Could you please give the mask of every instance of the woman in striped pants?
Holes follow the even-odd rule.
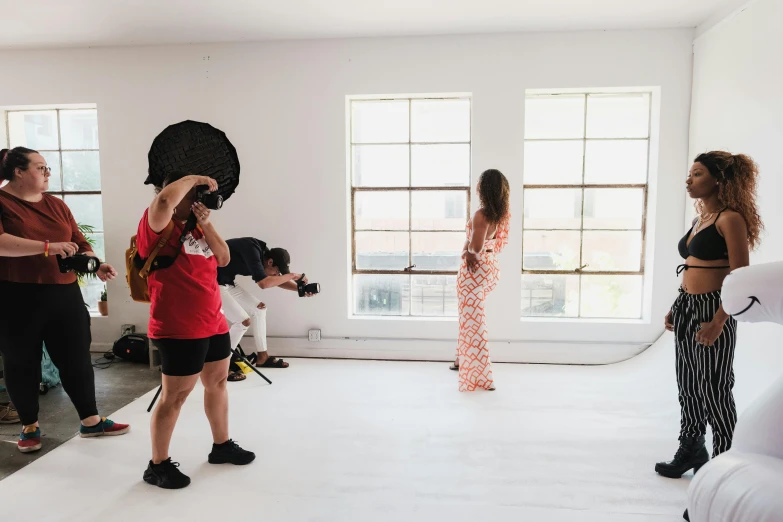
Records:
[[[709,460],[705,443],[706,426],[710,425],[713,435],[713,457],[730,449],[737,416],[732,390],[734,383],[733,363],[736,340],[736,322],[721,307],[720,289],[726,276],[733,270],[749,264],[749,250],[757,246],[762,225],[755,202],[758,172],[756,164],[748,156],[716,151],[699,155],[695,160],[686,182],[687,191],[696,201],[697,217],[688,233],[680,241],[678,248],[686,263],[677,268],[683,277],[679,295],[665,319],[666,329],[675,332],[676,368],[681,414],[680,445],[673,460],[656,464],[655,470],[664,477],[679,478],[691,468],[695,472]]]

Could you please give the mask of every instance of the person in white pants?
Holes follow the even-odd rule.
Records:
[[[289,271],[290,256],[287,251],[281,248],[268,249],[264,242],[251,237],[227,239],[232,261],[227,266],[218,268],[218,281],[220,288],[224,313],[229,324],[232,348],[237,347],[251,324],[254,329],[254,351],[248,354],[248,359],[258,367],[269,367],[288,368],[287,362],[268,355],[266,333],[266,305],[236,283],[236,276],[250,276],[260,289],[278,287],[298,292],[296,281],[302,277]]]

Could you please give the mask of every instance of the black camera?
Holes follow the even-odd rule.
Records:
[[[318,294],[320,291],[320,283],[312,283],[306,284],[304,281],[305,274],[302,274],[301,278],[296,281],[299,296],[303,297],[307,294]]]
[[[223,203],[223,198],[218,194],[210,192],[208,185],[201,185],[197,187],[196,196],[196,201],[201,203],[210,210],[217,210],[221,208]]]
[[[96,273],[100,267],[101,263],[97,257],[92,257],[82,254],[76,254],[72,256],[64,258],[57,254],[57,260],[60,272],[63,273],[73,272],[82,273]]]

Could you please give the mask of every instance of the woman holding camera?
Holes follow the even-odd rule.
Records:
[[[130,427],[99,416],[96,404],[93,368],[89,351],[91,342],[90,317],[73,272],[61,273],[57,257],[66,259],[78,254],[95,257],[66,204],[60,199],[45,193],[48,189],[50,172],[45,160],[38,152],[22,147],[0,150],[0,177],[8,182],[0,191],[0,290],[4,309],[0,317],[0,349],[4,357],[6,386],[24,427],[17,446],[23,454],[41,449],[41,433],[38,423],[38,398],[43,342],[60,372],[62,383],[81,419],[80,436],[123,435]],[[103,281],[111,280],[118,274],[109,264],[101,263],[95,275]]]
[[[228,463],[243,465],[254,461],[255,455],[239,447],[228,435],[228,398],[226,385],[231,349],[228,324],[221,308],[221,297],[217,282],[217,268],[226,266],[230,259],[229,248],[209,220],[210,211],[197,197],[198,188],[205,185],[213,192],[218,188],[216,181],[209,177],[189,175],[184,172],[172,172],[166,178],[163,185],[140,221],[137,236],[138,254],[146,260],[159,243],[163,244],[156,259],[168,258],[174,262],[167,267],[151,271],[147,279],[151,304],[148,335],[160,353],[162,365],[162,393],[151,422],[152,458],[144,475],[145,482],[167,489],[185,488],[191,480],[178,469],[179,464],[170,460],[169,445],[181,408],[200,377],[204,387],[204,406],[214,441],[208,460],[212,464]],[[198,224],[193,230],[186,230],[186,223],[192,212]]]

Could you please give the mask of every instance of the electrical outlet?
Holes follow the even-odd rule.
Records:
[[[312,342],[319,342],[321,339],[321,330],[319,329],[315,329],[313,330],[309,330],[309,341]]]
[[[135,333],[135,325],[127,324],[125,324],[121,326],[121,336],[125,336],[126,335]]]

